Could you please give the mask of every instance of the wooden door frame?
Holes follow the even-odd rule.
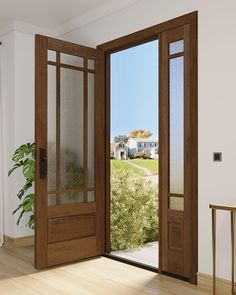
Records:
[[[109,83],[110,79],[110,55],[115,52],[139,45],[151,41],[159,39],[161,33],[184,25],[191,24],[193,38],[188,46],[190,46],[191,52],[193,58],[190,64],[190,69],[191,75],[195,78],[191,82],[190,90],[191,100],[190,114],[194,117],[194,126],[191,126],[191,131],[194,134],[192,144],[193,152],[191,160],[194,168],[193,175],[192,200],[190,212],[191,216],[190,225],[192,229],[191,243],[188,250],[192,257],[189,283],[197,284],[198,258],[198,183],[197,177],[198,173],[198,162],[197,141],[198,137],[197,124],[197,63],[197,28],[198,12],[196,11],[185,15],[142,30],[116,39],[102,44],[96,47],[100,51],[101,62],[103,65],[100,72],[101,85],[103,89],[99,94],[100,102],[99,107],[104,116],[103,126],[105,126],[105,143],[104,147],[105,159],[105,165],[100,166],[102,174],[106,176],[104,182],[106,222],[105,227],[105,249],[108,254],[110,250],[110,162],[110,87]],[[161,138],[162,138],[162,123],[159,115],[159,153],[160,157],[159,166],[159,191],[161,193],[162,165],[162,150],[163,150]],[[159,244],[162,245],[162,195],[159,193]],[[159,247],[159,273],[164,273],[162,270],[162,247]],[[162,83],[161,71],[159,71],[159,83]],[[161,99],[159,99],[159,113],[162,108]],[[161,42],[159,42],[159,53],[162,51]],[[159,98],[162,95],[161,90],[162,87],[159,87]],[[161,54],[159,54],[159,68],[161,64]]]

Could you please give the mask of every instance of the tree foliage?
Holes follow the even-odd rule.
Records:
[[[129,138],[127,135],[118,135],[114,137],[113,141],[117,143],[121,142],[122,141],[125,143],[127,143]]]
[[[152,135],[151,131],[147,130],[137,129],[135,130],[133,130],[129,132],[129,137],[134,138],[150,138]]]

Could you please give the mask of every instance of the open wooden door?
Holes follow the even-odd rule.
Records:
[[[97,169],[104,163],[103,146],[104,137],[100,130],[104,130],[101,107],[102,100],[98,99],[99,91],[94,91],[99,79],[98,72],[100,60],[98,50],[39,35],[36,35],[36,177],[36,229],[35,252],[35,263],[36,269],[103,254],[104,250],[104,198],[103,185],[104,177],[103,172]]]
[[[160,52],[161,62],[160,75],[160,140],[161,144],[160,161],[160,172],[161,218],[160,222],[161,226],[161,264],[160,268],[161,272],[165,272],[182,277],[196,284],[197,264],[197,214],[198,210],[197,205],[197,29],[196,14],[194,17],[184,25],[177,26],[161,33],[160,38],[161,45]]]

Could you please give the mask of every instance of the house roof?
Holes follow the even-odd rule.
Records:
[[[115,147],[116,148],[120,143],[122,143],[126,146],[128,145],[123,141],[119,141],[121,142],[114,142],[110,143],[110,151],[113,151]]]

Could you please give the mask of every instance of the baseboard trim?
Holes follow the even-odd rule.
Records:
[[[231,281],[219,278],[216,278],[216,294],[219,295],[224,295],[231,294]],[[199,273],[197,274],[198,280],[198,286],[202,289],[206,290],[208,292],[212,291],[212,288],[213,280],[212,276],[201,273]]]
[[[30,236],[24,237],[15,238],[8,236],[5,235],[4,238],[4,243],[7,247],[7,245],[12,245],[18,247],[33,246],[34,244],[34,236]]]

